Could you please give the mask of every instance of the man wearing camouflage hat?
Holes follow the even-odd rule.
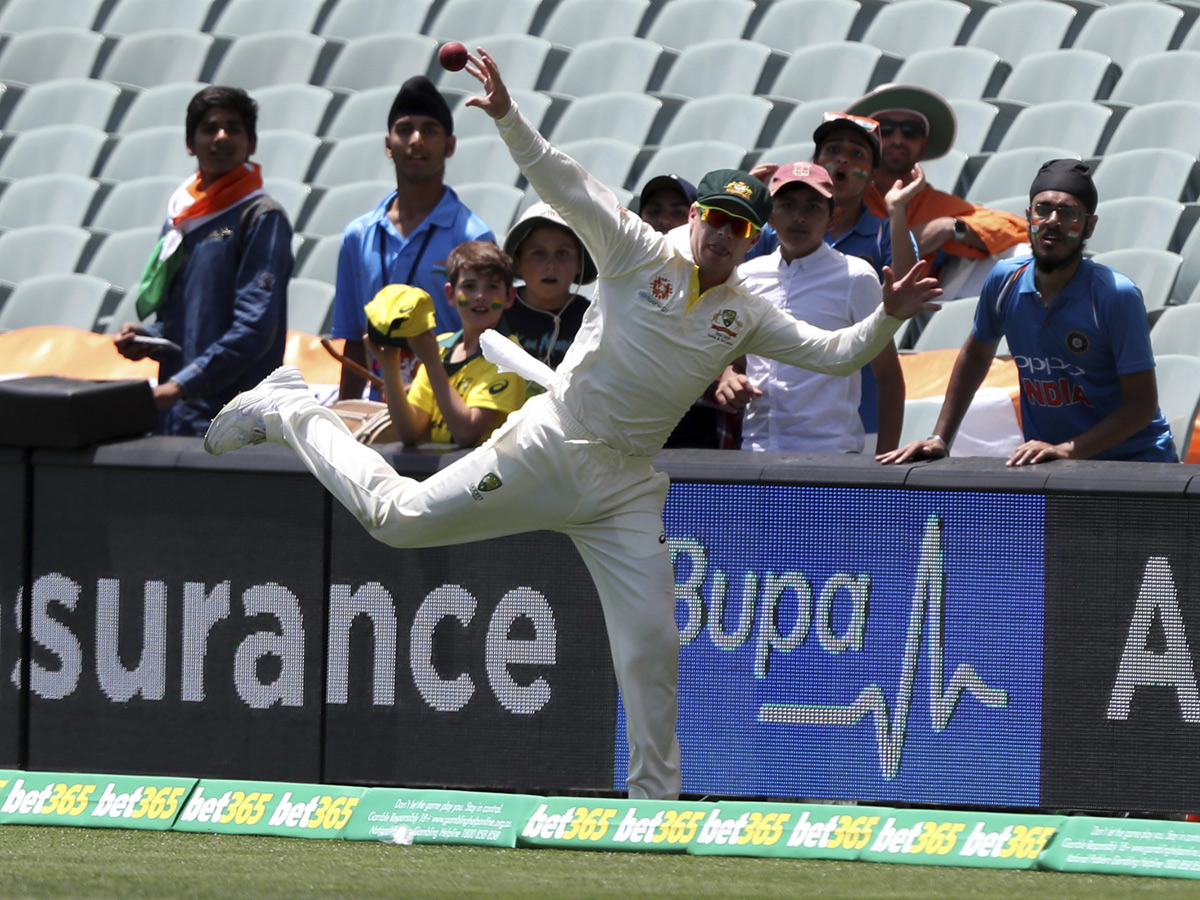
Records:
[[[626,714],[630,758],[627,782],[630,797],[670,799],[681,791],[680,749],[676,736],[679,637],[675,620],[674,573],[662,519],[669,478],[653,469],[652,460],[685,410],[735,358],[749,352],[822,371],[849,374],[879,353],[904,320],[930,307],[939,290],[918,265],[899,282],[886,278],[883,306],[852,328],[830,332],[802,323],[748,290],[736,270],[772,210],[767,187],[743,170],[716,170],[701,179],[687,223],[663,235],[622,207],[612,191],[547,142],[517,110],[492,58],[481,50],[467,67],[486,92],[467,101],[493,118],[508,148],[532,187],[555,208],[584,244],[600,272],[599,286],[576,339],[555,372],[528,356],[508,361],[511,368],[546,385],[548,391],[529,400],[488,443],[421,483],[398,475],[371,449],[356,442],[335,415],[315,402],[296,369],[284,368],[228,406],[211,428],[204,445],[214,454],[267,440],[292,447],[309,468],[378,540],[395,547],[453,544],[542,529],[570,535],[597,587],[607,623],[614,667]],[[499,350],[523,352],[501,338]],[[492,346],[484,344],[485,355],[501,363]]]

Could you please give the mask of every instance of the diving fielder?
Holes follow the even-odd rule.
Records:
[[[688,407],[734,359],[748,352],[823,372],[850,374],[876,356],[904,320],[927,308],[941,291],[920,264],[896,283],[888,271],[880,309],[854,327],[828,332],[796,320],[747,290],[735,270],[770,214],[767,187],[743,171],[722,170],[705,175],[687,224],[663,235],[621,207],[614,193],[549,144],[517,110],[491,57],[480,48],[467,70],[484,85],[485,94],[467,100],[493,118],[513,157],[539,195],[556,209],[586,245],[601,274],[598,290],[579,333],[544,394],[534,397],[482,446],[421,483],[399,475],[372,449],[356,442],[335,414],[317,403],[296,369],[285,366],[217,414],[204,443],[213,455],[265,440],[288,445],[373,537],[395,548],[463,543],[545,528],[570,536],[596,584],[606,620],[614,666],[626,711],[630,761],[627,783],[630,798],[674,799],[681,789],[680,752],[676,734],[679,637],[675,619],[674,574],[661,518],[669,479],[652,468],[652,459]]]

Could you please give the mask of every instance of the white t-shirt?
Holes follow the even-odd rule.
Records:
[[[743,448],[768,451],[862,453],[864,445],[864,430],[858,412],[861,395],[861,374],[857,371],[845,376],[823,374],[751,354],[747,360],[747,374],[752,384],[764,393],[747,407],[743,424]],[[788,263],[783,260],[779,250],[741,265],[740,272],[749,291],[767,298],[777,308],[822,329],[835,330],[869,319],[881,305],[881,285],[871,264],[823,244],[811,254]]]

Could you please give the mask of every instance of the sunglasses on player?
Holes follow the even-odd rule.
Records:
[[[761,226],[757,225],[749,220],[715,207],[707,206],[697,203],[696,207],[700,212],[700,219],[715,229],[720,229],[727,224],[731,227],[733,237],[741,239],[753,236],[761,230]]]
[[[898,129],[903,137],[910,140],[926,136],[924,127],[921,122],[901,121],[879,118],[880,133],[883,138],[888,138]]]

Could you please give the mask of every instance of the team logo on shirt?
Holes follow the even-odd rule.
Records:
[[[737,338],[744,326],[736,309],[726,308],[717,312],[713,317],[710,324],[710,338],[728,346]]]
[[[502,481],[498,475],[494,473],[488,473],[479,480],[478,484],[472,484],[469,486],[471,494],[474,500],[479,501],[483,499],[482,494],[496,490],[502,487]]]
[[[1066,335],[1065,342],[1068,350],[1076,354],[1082,354],[1087,352],[1090,346],[1090,343],[1086,335],[1080,332],[1071,332]]]

